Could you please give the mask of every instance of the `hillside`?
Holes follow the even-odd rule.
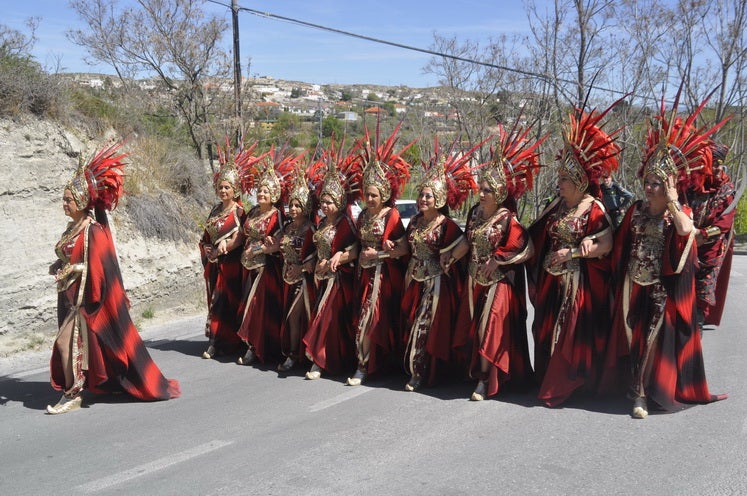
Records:
[[[72,177],[80,152],[87,158],[104,138],[93,140],[83,131],[65,128],[54,123],[29,117],[21,120],[0,119],[0,201],[0,236],[3,241],[0,251],[0,272],[3,277],[3,289],[0,293],[0,356],[23,350],[50,346],[56,332],[56,287],[52,276],[48,275],[48,267],[55,259],[54,246],[68,222],[62,211],[61,199],[65,183]],[[124,283],[132,304],[131,315],[138,326],[149,321],[142,314],[157,320],[174,316],[202,312],[204,305],[204,285],[201,275],[202,269],[196,247],[197,234],[192,242],[156,242],[134,233],[128,222],[126,196],[112,218]]]

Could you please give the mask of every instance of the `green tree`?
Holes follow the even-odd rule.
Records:
[[[339,137],[343,136],[345,130],[343,122],[333,116],[328,116],[323,119],[322,126],[322,133],[323,137],[327,137],[334,136]]]

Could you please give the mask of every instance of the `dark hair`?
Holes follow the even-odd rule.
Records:
[[[725,161],[727,155],[730,148],[726,145],[721,143],[713,143],[711,148],[714,161],[718,160],[722,162]]]

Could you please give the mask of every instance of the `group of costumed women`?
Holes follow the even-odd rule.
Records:
[[[333,143],[310,160],[276,148],[258,154],[256,146],[220,147],[214,185],[220,201],[210,212],[200,244],[208,307],[205,332],[210,341],[202,358],[233,354],[241,365],[275,362],[281,374],[305,365],[308,380],[351,372],[345,384],[357,387],[374,374],[400,368],[410,376],[404,388],[412,392],[448,376],[469,376],[477,383],[470,399],[479,401],[503,391],[538,388],[538,398],[548,406],[559,406],[579,390],[594,394],[627,393],[634,401],[632,416],[645,419],[651,403],[664,409],[721,399],[707,390],[698,323],[719,323],[732,242],[716,224],[735,195],[733,186],[719,169],[726,153],[709,138],[724,122],[707,129],[694,126],[703,104],[685,119],[676,115],[676,108],[668,116],[663,107],[649,127],[640,171],[645,197],[631,206],[615,231],[600,199],[599,180],[617,170],[620,148],[602,126],[608,111],[571,114],[558,160],[557,198],[549,202],[528,229],[520,223],[516,206],[539,172],[539,141],[529,139],[530,129],[500,129],[485,163],[475,164],[474,153],[484,142],[467,151],[435,143],[416,184],[418,212],[405,228],[395,205],[413,169],[401,155],[412,143],[396,151],[398,128],[383,142],[367,133],[348,150]],[[122,192],[122,156],[114,145],[99,152],[64,189],[63,208],[72,221],[56,247],[59,260],[49,269],[58,281],[60,326],[51,362],[52,385],[65,393],[49,413],[63,413],[81,406],[80,391],[125,391],[145,401],[179,396],[179,384],[165,379],[148,355],[130,319],[105,210],[113,209]],[[448,213],[460,207],[472,192],[480,199],[469,211],[464,232]],[[529,358],[526,294],[533,306],[534,361]],[[256,203],[247,212],[242,205],[241,194],[254,196]],[[365,207],[355,219],[350,206],[362,198]],[[697,263],[700,247],[713,264]]]
[[[518,220],[517,205],[539,170],[539,140],[529,140],[530,129],[501,129],[485,163],[474,165],[474,153],[484,142],[467,151],[435,142],[430,157],[423,163],[416,188],[418,212],[405,229],[394,204],[410,176],[411,166],[401,157],[405,147],[395,153],[397,129],[379,146],[367,133],[347,152],[333,144],[305,167],[303,157],[290,157],[274,149],[259,155],[242,149],[232,158],[226,151],[214,183],[222,202],[212,211],[202,244],[209,306],[207,329],[210,342],[205,359],[220,352],[241,354],[240,365],[276,358],[282,373],[306,362],[308,380],[353,370],[345,384],[359,386],[372,374],[400,367],[410,376],[404,388],[411,392],[447,376],[467,375],[477,382],[470,399],[480,401],[505,389],[524,390],[537,386],[539,399],[550,407],[562,404],[577,390],[599,395],[626,392],[634,399],[633,417],[646,418],[649,402],[668,410],[686,403],[705,403],[724,397],[710,394],[705,379],[697,316],[721,317],[704,304],[696,304],[697,237],[707,230],[694,227],[688,202],[698,206],[713,196],[690,200],[726,183],[713,166],[719,147],[709,138],[724,122],[706,130],[694,126],[702,106],[685,119],[662,109],[649,128],[639,175],[646,197],[632,205],[616,232],[601,201],[600,180],[618,169],[620,148],[602,126],[608,110],[571,114],[558,158],[557,195],[527,229]],[[464,233],[448,214],[476,192],[480,201],[469,210]],[[526,293],[533,306],[534,364],[528,350]],[[243,217],[236,200],[241,192],[256,195],[257,205]],[[355,221],[351,215],[351,203],[362,197],[365,207]],[[288,221],[283,220],[283,203],[288,204]],[[219,282],[222,274],[232,274],[232,280]],[[711,293],[717,292],[714,274]]]
[[[618,169],[620,150],[614,136],[601,129],[608,110],[571,114],[558,160],[557,195],[527,229],[518,221],[517,204],[539,170],[539,140],[531,142],[528,129],[500,130],[487,162],[473,166],[475,148],[465,151],[435,143],[430,158],[423,163],[416,190],[418,211],[405,229],[393,204],[410,176],[410,166],[395,149],[397,129],[382,145],[372,145],[367,133],[347,154],[333,146],[305,168],[300,157],[287,158],[273,150],[261,156],[241,151],[231,160],[225,153],[215,190],[230,189],[207,223],[223,229],[206,229],[202,252],[217,250],[217,259],[206,258],[209,311],[207,330],[211,339],[206,358],[221,350],[236,353],[238,337],[246,348],[238,363],[248,364],[275,356],[283,373],[306,360],[309,380],[354,369],[346,384],[358,386],[372,374],[399,366],[411,377],[404,387],[411,392],[444,376],[466,374],[478,382],[470,398],[479,401],[504,389],[523,390],[538,386],[538,398],[550,407],[562,404],[576,391],[607,395],[625,389],[634,401],[633,417],[646,418],[650,401],[664,409],[723,398],[710,393],[705,380],[698,321],[717,322],[724,304],[718,269],[729,256],[729,238],[716,248],[698,239],[710,236],[712,220],[694,224],[688,203],[709,213],[704,203],[733,199],[733,186],[717,169],[726,154],[709,138],[724,122],[706,130],[694,126],[702,106],[685,119],[662,109],[649,128],[639,175],[646,197],[633,205],[615,232],[601,200],[599,180]],[[708,277],[696,278],[699,245],[719,252]],[[469,210],[465,232],[448,215],[476,191],[480,202]],[[235,199],[242,191],[256,194],[258,206],[240,221]],[[237,273],[210,265],[243,263],[243,275],[217,287],[213,273]],[[534,364],[530,361],[527,333],[527,286],[533,309]],[[361,196],[366,206],[354,222],[349,205]],[[231,339],[222,339],[215,322],[230,322]],[[290,221],[283,223],[282,202],[287,202]],[[318,207],[324,217],[312,224]]]

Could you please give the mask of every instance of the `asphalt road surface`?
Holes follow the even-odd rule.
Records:
[[[87,396],[84,409],[57,417],[43,414],[46,405],[55,403],[60,395],[49,386],[45,354],[0,366],[0,495],[130,494],[152,495],[338,495],[578,494],[747,495],[747,334],[744,330],[747,283],[747,256],[735,256],[724,321],[720,327],[703,333],[705,363],[711,393],[730,393],[727,400],[670,413],[654,413],[646,420],[631,419],[629,400],[576,399],[555,410],[540,405],[531,394],[509,394],[478,403],[467,401],[474,384],[456,382],[414,393],[404,392],[405,376],[389,376],[355,389],[344,385],[344,376],[305,381],[302,370],[283,379],[271,368],[240,367],[229,360],[204,360],[199,357],[204,348],[203,318],[191,318],[145,330],[143,336],[156,362],[168,377],[180,379],[183,395],[177,400],[153,403],[137,402],[126,396]]]

